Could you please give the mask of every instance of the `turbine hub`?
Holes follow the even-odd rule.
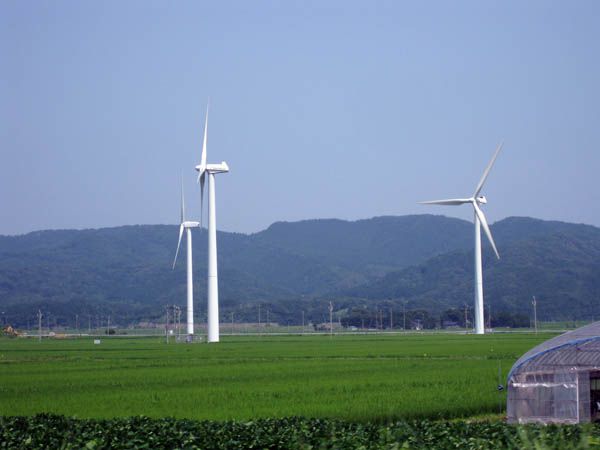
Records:
[[[487,200],[485,196],[480,196],[476,198],[476,201],[480,204],[486,204],[487,202]]]

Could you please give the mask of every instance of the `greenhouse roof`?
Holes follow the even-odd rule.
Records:
[[[551,354],[556,350],[576,346],[579,348],[587,350],[577,355],[577,365],[592,366],[597,365],[600,358],[600,354],[597,348],[593,349],[589,347],[597,347],[600,343],[600,321],[565,333],[548,340],[542,343],[525,353],[513,366],[508,376],[509,381],[513,373],[527,364],[531,363],[535,360],[541,365],[547,366],[556,365],[569,365],[574,364],[570,357],[566,355],[563,357],[557,354]]]

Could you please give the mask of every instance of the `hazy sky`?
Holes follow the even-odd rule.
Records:
[[[484,208],[491,222],[516,214],[600,225],[598,174],[600,167],[600,2],[594,1],[321,1],[39,1],[3,0],[0,4],[0,234],[18,234],[40,229],[102,227],[129,224],[177,223],[178,219],[180,175],[182,171],[192,218],[199,216],[199,189],[193,167],[199,161],[206,101],[210,95],[208,162],[228,161],[232,172],[217,177],[217,228],[242,232],[257,231],[278,220],[333,217],[349,219],[428,212],[471,218],[470,207],[421,207],[416,201],[470,195],[499,140],[506,143],[484,191],[490,203]]]

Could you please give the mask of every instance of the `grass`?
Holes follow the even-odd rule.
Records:
[[[496,389],[500,363],[504,378],[516,359],[534,345],[549,338],[549,334],[521,334],[478,335],[424,334],[357,336],[296,336],[226,337],[219,345],[197,344],[166,344],[159,338],[132,339],[104,338],[101,345],[93,345],[91,338],[60,340],[0,339],[0,416],[27,415],[44,412],[91,418],[103,418],[136,416],[246,420],[261,417],[329,417],[359,421],[384,421],[413,418],[451,418],[499,415],[499,400],[505,402]]]

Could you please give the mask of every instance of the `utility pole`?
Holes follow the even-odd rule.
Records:
[[[175,335],[176,341],[177,343],[178,333],[178,306],[176,305],[171,305],[172,314],[173,326],[174,331],[175,329]]]
[[[491,331],[492,328],[491,315],[491,304],[488,304],[488,327]]]
[[[394,329],[393,328],[393,310],[390,306],[390,330]]]
[[[180,329],[181,313],[181,309],[179,306],[175,306],[176,317],[177,325],[177,339],[179,340],[181,336],[180,335]]]
[[[165,330],[166,342],[168,345],[169,341],[169,332],[168,334],[169,328],[169,306],[167,305],[165,309],[166,309],[166,315]]]
[[[231,333],[233,336],[234,330],[234,313],[232,310],[231,315]]]
[[[258,307],[258,325],[259,331],[260,333],[261,323],[261,305],[259,302]]]
[[[499,359],[498,364],[498,385],[497,389],[499,394],[498,398],[499,400],[499,413],[502,413],[502,397],[501,393],[504,389],[504,387],[502,384],[502,373],[501,362]]]
[[[110,336],[110,315],[108,315],[107,320],[107,335]]]
[[[535,296],[533,296],[532,305],[533,305],[534,313],[534,327],[536,335],[538,333],[537,320],[537,301]]]
[[[465,306],[464,312],[465,320],[465,330],[468,331],[467,314],[467,304],[463,305]]]
[[[76,329],[76,334],[79,334],[79,318],[78,314],[75,315]]]
[[[406,301],[403,301],[403,331],[406,331]]]
[[[88,334],[91,334],[91,315],[88,314]]]
[[[303,309],[302,311],[302,333],[304,333],[305,329],[305,314]]]
[[[329,310],[330,328],[330,336],[334,335],[333,334],[332,316],[333,310],[333,304],[330,300],[329,305]]]
[[[41,342],[42,336],[42,315],[41,310],[38,310],[38,334],[39,342]]]

